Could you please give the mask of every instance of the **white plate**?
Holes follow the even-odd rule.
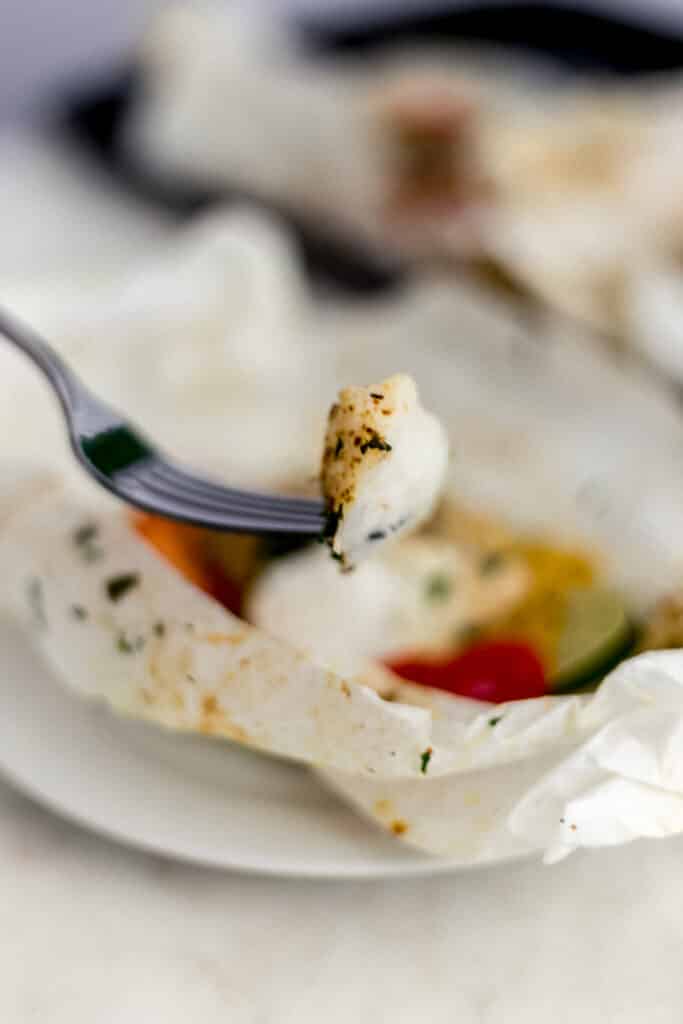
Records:
[[[411,852],[358,817],[318,783],[313,774],[299,765],[251,753],[226,742],[175,734],[114,716],[103,707],[74,698],[52,677],[18,631],[2,623],[0,630],[2,669],[0,676],[0,769],[18,788],[58,813],[114,839],[164,855],[209,866],[282,876],[317,878],[363,878],[424,875],[455,868],[453,864]]]
[[[636,602],[647,602],[679,582],[683,573],[683,536],[681,532],[683,423],[678,405],[641,373],[626,373],[563,330],[535,336],[451,283],[422,289],[394,306],[320,316],[321,337],[335,338],[338,380],[379,380],[396,367],[414,370],[426,406],[445,416],[453,440],[458,493],[474,505],[497,511],[538,531],[587,537],[604,553],[614,580]],[[170,856],[213,866],[289,876],[339,878],[421,875],[460,868],[461,864],[417,854],[355,815],[300,766],[248,753],[225,742],[170,734],[138,723],[119,720],[105,710],[74,698],[56,682],[20,636],[0,629],[0,768],[28,793],[66,816],[118,839]],[[33,420],[22,448],[49,459],[45,440],[60,427],[35,429],[34,414],[41,397],[16,388]],[[22,418],[18,401],[0,405],[11,438]]]

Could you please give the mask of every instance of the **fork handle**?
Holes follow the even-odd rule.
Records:
[[[69,402],[73,400],[76,378],[53,348],[49,345],[32,330],[18,321],[4,309],[0,307],[0,334],[19,349],[24,352],[43,373],[55,391],[65,412],[68,410]]]

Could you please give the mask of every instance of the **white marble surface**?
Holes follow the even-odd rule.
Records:
[[[429,880],[382,883],[314,883],[268,880],[200,870],[124,849],[57,819],[0,783],[0,1023],[5,1024],[181,1024],[194,1019],[206,1024],[347,1024],[414,1024],[549,1024],[677,1024],[683,1017],[683,841],[650,842],[576,857],[550,869],[535,862]],[[0,169],[0,218],[5,243],[0,248],[0,277],[32,267],[48,275],[67,250],[72,262],[91,264],[96,255],[109,266],[125,258],[125,235],[134,249],[157,242],[165,225],[125,211],[122,199],[98,194],[98,182],[74,184],[74,165],[26,139],[5,144]],[[36,196],[51,188],[43,218],[36,211]]]
[[[0,785],[0,905],[4,932],[0,960],[0,1019],[5,1024],[140,1024],[144,1022],[223,1024],[330,1024],[428,1021],[432,1024],[576,1024],[675,1024],[683,1014],[683,976],[679,967],[683,945],[683,842],[675,841],[641,843],[593,855],[580,855],[550,869],[535,862],[429,880],[383,883],[312,883],[258,879],[196,869],[117,847],[63,822]]]

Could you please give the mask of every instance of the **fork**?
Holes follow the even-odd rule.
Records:
[[[326,519],[323,501],[264,494],[225,487],[185,469],[166,456],[118,412],[90,392],[56,352],[33,331],[0,308],[0,334],[28,356],[43,373],[57,395],[66,421],[71,447],[82,467],[101,485],[128,504],[167,518],[216,530],[250,533],[280,533],[321,536]]]

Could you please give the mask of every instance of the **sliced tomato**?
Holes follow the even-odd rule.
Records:
[[[463,652],[447,660],[403,659],[387,663],[395,673],[406,680],[483,701],[495,703],[544,696],[549,690],[542,662],[534,650],[526,644],[515,641],[492,641],[475,645]]]

